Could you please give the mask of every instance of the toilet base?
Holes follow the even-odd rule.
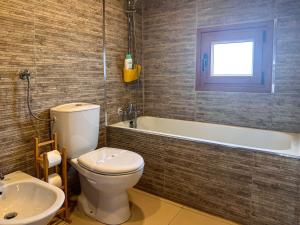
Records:
[[[80,182],[81,188],[81,193],[79,197],[78,202],[79,209],[87,215],[101,222],[106,224],[113,225],[121,224],[125,222],[129,219],[131,214],[130,211],[127,190],[132,187],[138,182],[141,177],[143,173],[143,167],[139,170],[133,173],[124,175],[112,175],[114,176],[107,175],[103,175],[91,172],[78,165],[77,159],[72,159],[71,163],[76,169],[79,173]]]
[[[94,196],[94,198],[97,203],[96,205],[88,201],[87,197],[82,192],[79,197],[78,202],[79,209],[87,215],[101,222],[106,224],[113,225],[121,224],[125,222],[129,219],[131,214],[129,204],[128,195],[126,191],[122,192],[116,193],[108,193],[98,192],[98,197]]]

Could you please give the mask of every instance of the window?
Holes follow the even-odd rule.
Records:
[[[208,29],[199,29],[197,41],[197,65],[196,88],[199,91],[218,91],[241,92],[271,92],[272,84],[273,26],[273,22],[266,22],[262,23],[256,23]]]
[[[240,41],[242,42],[222,43],[212,43],[212,47],[211,52],[212,55],[211,64],[212,71],[211,75],[214,76],[253,76],[253,53],[254,41]]]

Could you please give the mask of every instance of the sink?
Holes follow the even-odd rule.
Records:
[[[58,188],[22,172],[19,171],[6,175],[4,180],[0,181],[0,225],[47,225],[55,215],[62,205],[65,198],[63,191]]]

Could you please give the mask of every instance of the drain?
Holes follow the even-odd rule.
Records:
[[[5,214],[4,217],[5,220],[9,220],[15,218],[18,214],[15,212],[12,212]]]

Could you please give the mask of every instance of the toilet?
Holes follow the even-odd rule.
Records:
[[[54,121],[51,127],[52,132],[56,132],[58,136],[58,140],[59,148],[66,148],[68,158],[70,163],[79,173],[81,189],[81,193],[78,199],[78,203],[79,209],[89,216],[105,224],[120,224],[126,222],[130,216],[130,211],[127,190],[135,185],[139,180],[143,174],[144,162],[143,158],[137,153],[128,150],[106,147],[96,149],[98,144],[100,115],[100,106],[86,103],[69,103],[51,108],[50,114]]]

